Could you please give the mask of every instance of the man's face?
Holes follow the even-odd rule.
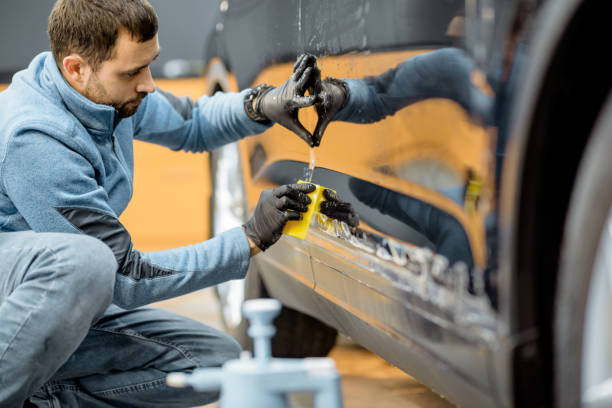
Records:
[[[160,49],[157,35],[145,42],[139,42],[133,39],[127,31],[122,29],[119,34],[112,59],[102,62],[95,72],[90,71],[84,83],[83,95],[95,103],[112,106],[119,112],[120,117],[127,117],[135,114],[141,101],[147,94],[156,91],[149,67],[151,63],[159,54]]]

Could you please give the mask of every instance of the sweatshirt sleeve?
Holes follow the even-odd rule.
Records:
[[[44,134],[31,131],[12,137],[0,172],[4,190],[13,204],[32,230],[39,232],[83,233],[100,239],[110,247],[114,254],[118,264],[113,302],[122,308],[131,308],[180,295],[225,281],[245,277],[250,260],[250,251],[247,239],[241,228],[235,228],[207,241],[181,248],[145,253],[134,248],[129,233],[119,221],[108,202],[106,191],[96,181],[97,173],[90,162],[70,148]]]
[[[250,119],[244,109],[244,98],[249,88],[239,93],[229,92],[218,92],[211,96],[203,96],[194,102],[188,97],[178,98],[171,94],[158,88],[155,92],[148,95],[134,116],[134,138],[139,140],[162,145],[172,149],[193,152],[211,151],[226,144],[237,141],[247,136],[261,133],[268,129],[272,124],[261,124]]]

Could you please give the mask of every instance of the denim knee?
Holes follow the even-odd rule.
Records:
[[[213,338],[209,336],[206,339],[206,345],[201,352],[200,357],[202,358],[200,361],[202,367],[217,367],[221,366],[227,361],[239,358],[242,348],[238,342],[234,338],[227,334],[222,332],[217,332],[215,337]]]
[[[239,358],[242,351],[242,348],[238,341],[231,336],[226,334],[225,333],[222,339],[224,343],[223,352],[221,353],[223,360],[219,365],[221,365],[226,361]]]
[[[87,304],[81,310],[88,311],[99,317],[112,302],[117,265],[112,251],[100,240],[85,235],[74,235],[64,240],[63,244],[56,252],[56,257],[60,259],[62,282],[66,287],[62,289],[68,296],[78,298],[80,303]]]

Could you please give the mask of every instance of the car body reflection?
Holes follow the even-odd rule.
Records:
[[[459,221],[447,213],[429,204],[409,196],[398,193],[388,189],[384,189],[374,184],[354,178],[353,177],[349,182],[349,187],[355,197],[362,203],[394,218],[423,235],[431,243],[435,252],[446,257],[450,264],[460,261],[468,265],[469,271],[473,269],[474,263],[469,241],[467,234]]]

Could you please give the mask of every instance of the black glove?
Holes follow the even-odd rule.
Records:
[[[320,212],[326,216],[346,222],[350,227],[357,227],[359,224],[359,218],[349,202],[342,201],[331,189],[325,189],[323,194],[327,201],[322,202],[320,205]]]
[[[318,115],[318,119],[313,136],[313,146],[319,146],[326,128],[338,111],[345,105],[348,100],[348,87],[344,81],[334,78],[329,77],[322,81],[320,69],[318,67],[315,60],[310,82],[310,93],[316,95],[317,99],[315,106],[316,111]]]
[[[307,206],[312,201],[306,194],[315,190],[315,185],[307,183],[300,184],[284,185],[274,189],[263,190],[261,194],[252,218],[243,225],[247,235],[255,245],[264,251],[278,240],[281,236],[283,228],[288,220],[298,220],[302,218],[300,212],[307,212]]]
[[[269,89],[257,98],[255,109],[257,113],[281,125],[294,132],[311,146],[313,146],[312,134],[298,121],[298,112],[300,108],[311,106],[315,103],[316,96],[312,95],[308,96],[304,96],[306,91],[312,83],[311,76],[313,72],[313,66],[316,62],[316,58],[312,55],[306,54],[302,54],[298,58],[294,66],[294,70],[291,76],[285,83],[278,87]]]

